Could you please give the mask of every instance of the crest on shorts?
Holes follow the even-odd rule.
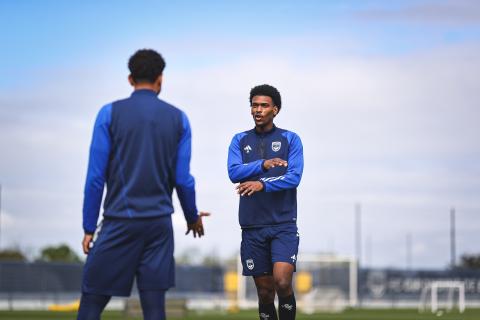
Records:
[[[279,141],[275,141],[273,142],[272,143],[272,149],[274,152],[278,152],[280,150],[281,146],[281,142]]]
[[[247,267],[249,270],[253,270],[254,266],[254,262],[253,259],[247,259],[246,262]]]

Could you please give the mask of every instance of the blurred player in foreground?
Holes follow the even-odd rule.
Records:
[[[173,233],[171,217],[173,212],[172,191],[176,189],[187,223],[187,234],[193,230],[193,237],[205,235],[201,218],[210,214],[202,212],[198,214],[196,206],[194,181],[189,168],[191,153],[191,132],[188,120],[184,112],[158,98],[161,88],[165,63],[161,55],[152,50],[144,49],[136,52],[130,59],[128,65],[130,72],[128,79],[134,90],[130,97],[105,105],[98,114],[94,127],[84,196],[83,219],[84,238],[82,243],[84,252],[88,255],[83,274],[82,293],[78,319],[98,320],[111,296],[129,296],[136,277],[144,319],[153,320],[165,319],[165,292],[174,285]],[[104,204],[103,222],[97,225],[105,182],[108,187]]]
[[[269,85],[259,85],[250,90],[250,100],[251,114],[255,123],[255,128],[235,135],[229,148],[228,161],[228,171],[231,181],[239,184],[236,188],[240,195],[239,220],[242,230],[241,257],[244,276],[253,276],[257,290],[259,301],[259,318],[265,320],[273,320],[278,318],[274,303],[276,293],[279,301],[279,320],[295,319],[296,311],[296,302],[292,286],[292,277],[296,265],[299,242],[299,236],[296,222],[297,218],[297,210],[296,189],[300,182],[303,170],[303,150],[300,138],[293,132],[275,127],[273,121],[281,108],[281,96],[277,89]]]

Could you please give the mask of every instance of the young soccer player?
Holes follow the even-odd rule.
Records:
[[[129,82],[135,88],[130,97],[108,104],[101,109],[95,122],[84,195],[83,220],[84,238],[82,243],[87,259],[84,269],[81,300],[78,316],[81,320],[97,320],[112,296],[129,296],[135,276],[136,277],[144,319],[153,320],[165,320],[165,292],[174,285],[173,234],[171,216],[173,212],[172,191],[176,189],[187,223],[187,234],[193,230],[193,237],[205,235],[201,218],[209,213],[198,213],[196,208],[194,180],[190,173],[189,167],[191,152],[191,132],[188,120],[184,112],[158,98],[162,84],[165,62],[159,53],[146,49],[135,52],[128,64],[130,71]],[[97,228],[97,223],[105,182],[107,187],[103,210],[103,221]]]
[[[295,319],[296,311],[296,303],[292,285],[292,278],[297,259],[299,236],[297,228],[297,210],[296,191],[301,179],[303,168],[303,150],[300,138],[293,132],[276,127],[273,122],[281,108],[281,96],[277,89],[269,85],[259,85],[250,90],[250,100],[251,114],[255,123],[255,128],[235,135],[230,145],[228,157],[228,171],[231,182],[238,183],[236,191],[240,194],[239,219],[242,230],[241,257],[244,276],[253,276],[257,290],[259,302],[259,317],[263,320],[277,320],[277,314],[274,303],[275,294],[279,295],[279,320],[288,320]]]

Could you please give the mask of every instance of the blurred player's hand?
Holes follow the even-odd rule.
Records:
[[[237,193],[243,196],[248,195],[246,196],[251,196],[253,193],[258,192],[263,190],[263,184],[259,181],[248,181],[241,183],[236,187],[237,191]]]
[[[185,234],[187,235],[191,232],[189,231],[193,231],[193,235],[195,239],[196,238],[198,233],[199,238],[200,237],[204,236],[204,230],[203,226],[202,217],[210,216],[210,213],[206,212],[200,212],[199,216],[196,222],[192,224],[187,224],[187,230]]]
[[[92,241],[93,237],[93,234],[85,234],[83,240],[82,239],[82,244],[83,252],[86,254],[88,254],[90,249],[90,245]]]
[[[282,167],[287,167],[288,163],[284,160],[280,158],[272,158],[274,159],[265,160],[263,164],[263,168],[266,170],[268,170],[275,167],[279,167],[284,166]]]

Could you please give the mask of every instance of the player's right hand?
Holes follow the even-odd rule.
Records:
[[[280,158],[272,158],[274,159],[265,160],[263,164],[263,168],[266,170],[268,170],[274,167],[278,167],[280,166],[287,167],[288,165],[287,161],[284,160]]]
[[[184,234],[188,235],[190,231],[193,231],[193,235],[195,239],[196,238],[198,233],[199,238],[200,237],[204,236],[204,230],[203,226],[202,217],[210,216],[210,213],[206,212],[200,212],[199,216],[196,222],[192,224],[187,224],[187,232]]]
[[[85,234],[83,239],[82,242],[82,247],[85,254],[88,254],[90,249],[90,245],[93,239],[93,234]]]

